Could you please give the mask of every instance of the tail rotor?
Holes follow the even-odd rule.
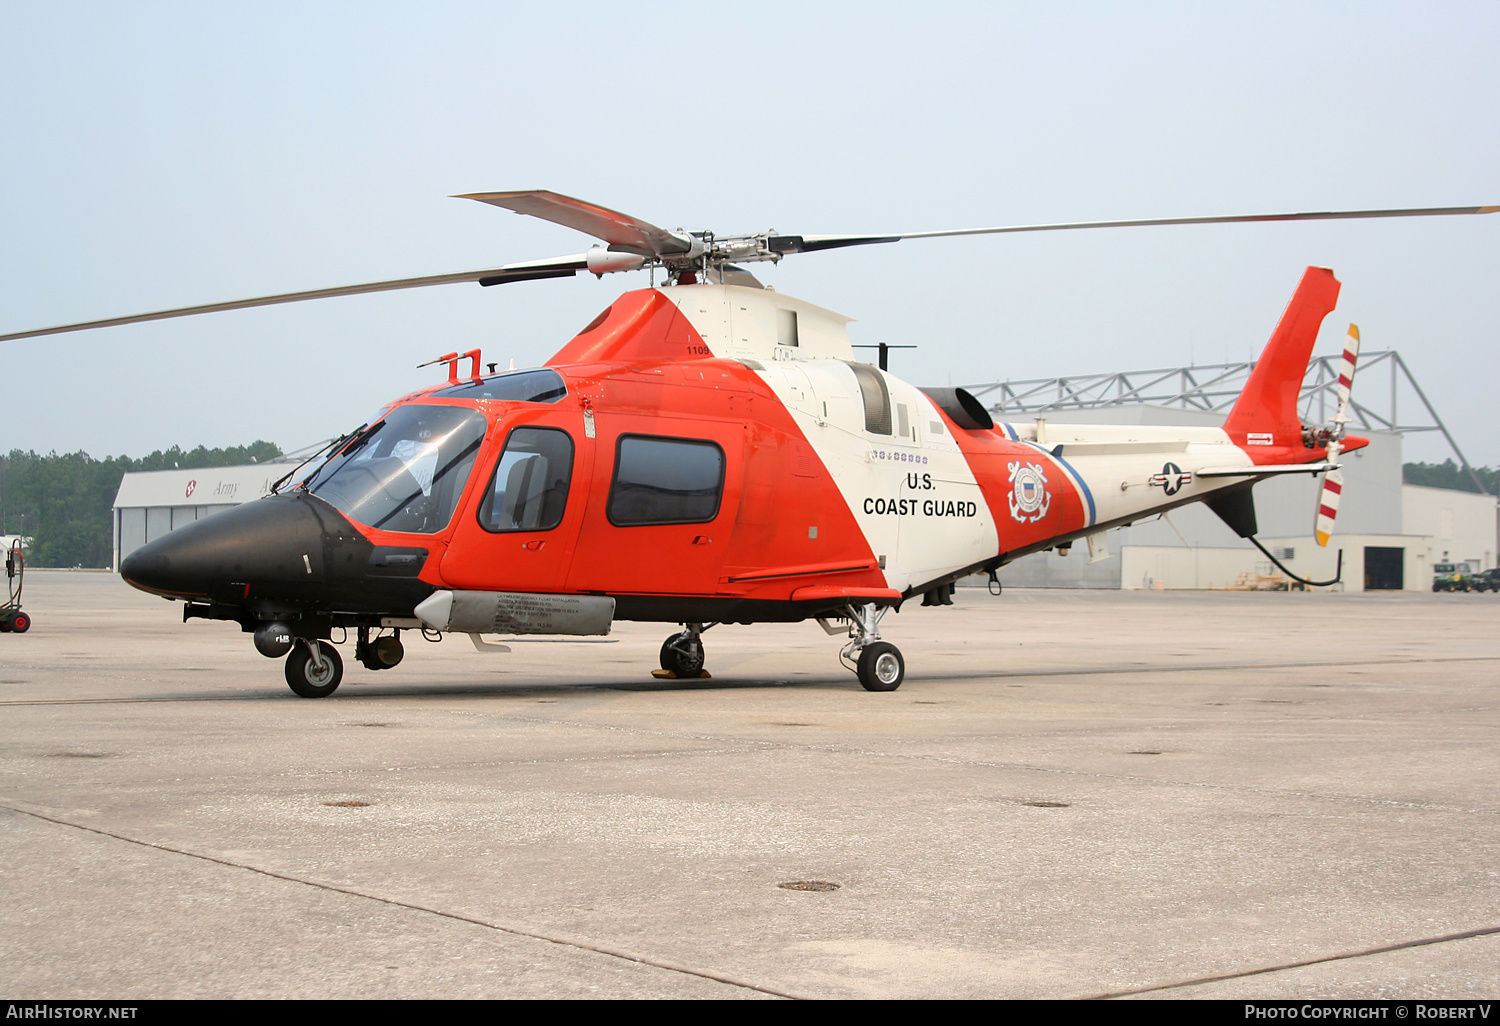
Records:
[[[1327,436],[1327,462],[1335,464],[1342,449],[1349,419],[1350,392],[1360,345],[1360,338],[1357,326],[1350,323],[1336,388],[1338,403],[1332,429]],[[1315,519],[1315,535],[1319,546],[1326,547],[1332,534],[1339,507],[1343,484],[1342,472],[1336,466],[1325,474]]]

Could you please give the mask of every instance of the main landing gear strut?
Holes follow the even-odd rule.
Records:
[[[890,608],[871,603],[846,605],[846,614],[835,621],[819,618],[819,623],[830,636],[845,633],[850,639],[840,653],[840,660],[854,672],[865,689],[874,692],[896,691],[904,679],[904,658],[896,646],[880,639],[879,624]],[[717,624],[687,623],[683,632],[667,637],[660,650],[661,669],[653,672],[656,677],[683,679],[709,677],[704,668],[704,649],[700,634]]]
[[[660,651],[661,676],[679,678],[705,678],[710,676],[704,669],[705,654],[700,635],[717,624],[687,623],[684,631],[666,639]]]
[[[840,660],[855,672],[862,686],[871,692],[887,692],[897,690],[904,679],[904,658],[897,647],[880,639],[879,624],[890,607],[882,607],[870,602],[857,607],[851,603],[847,608],[847,623],[832,623],[820,617],[819,622],[827,634],[833,635],[846,631],[851,640],[840,652]]]

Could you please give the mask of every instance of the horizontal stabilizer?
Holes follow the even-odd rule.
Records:
[[[1247,467],[1212,467],[1199,470],[1194,473],[1199,477],[1256,477],[1264,475],[1317,474],[1336,469],[1339,465],[1325,461],[1306,464],[1289,464],[1263,465]]]

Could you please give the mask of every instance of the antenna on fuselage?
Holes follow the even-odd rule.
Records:
[[[919,347],[912,345],[891,345],[885,342],[881,342],[873,345],[867,344],[851,346],[854,348],[873,348],[878,349],[878,368],[883,371],[888,371],[888,352],[892,349],[914,349]]]

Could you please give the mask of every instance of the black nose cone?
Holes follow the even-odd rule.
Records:
[[[178,528],[133,552],[121,563],[121,576],[136,588],[170,597],[237,602],[255,592],[305,600],[315,599],[324,588],[336,562],[364,563],[372,546],[338,512],[326,504],[299,493],[266,497],[210,516]]]

